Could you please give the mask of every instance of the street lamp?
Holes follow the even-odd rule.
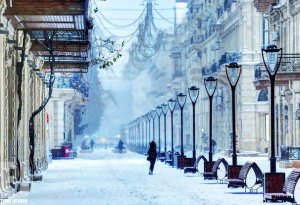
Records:
[[[136,153],[137,150],[137,148],[138,144],[137,146],[138,139],[137,141],[138,137],[138,119],[135,119],[134,122],[134,150]]]
[[[205,79],[204,80],[205,88],[207,93],[209,97],[210,106],[209,119],[209,162],[212,162],[212,104],[213,96],[215,92],[217,85],[217,79],[216,79],[213,77],[209,77]]]
[[[136,152],[138,152],[139,148],[139,139],[140,135],[139,130],[139,118],[138,118],[134,121],[136,121]]]
[[[160,117],[162,113],[162,108],[161,106],[157,106],[156,109],[157,114],[158,118],[158,140],[159,138],[158,143],[159,144],[158,148],[159,158],[160,156],[161,145],[160,132]]]
[[[147,114],[144,114],[143,118],[145,122],[145,144],[144,142],[145,145],[144,152],[148,151],[147,150],[147,146],[148,132],[148,118]]]
[[[275,78],[282,59],[282,48],[277,48],[277,46],[275,45],[268,45],[266,49],[262,48],[262,56],[265,67],[269,75],[270,80],[271,98],[271,114],[270,118],[271,122],[271,146],[270,167],[270,172],[272,173],[276,173],[276,167],[275,146],[275,119],[274,115],[275,111],[274,100],[274,96]],[[265,54],[267,59],[265,61]]]
[[[193,158],[194,162],[196,160],[196,156],[195,141],[195,106],[197,99],[199,95],[199,88],[195,86],[193,86],[188,89],[189,96],[192,103],[193,111],[193,148],[192,155],[193,153]]]
[[[150,135],[150,131],[151,117],[152,119],[151,114],[151,110],[150,113],[149,111],[147,115],[148,123],[148,128],[149,128],[148,132],[149,138],[149,144],[151,140],[150,139],[151,133]]]
[[[181,155],[183,158],[184,154],[183,141],[183,110],[186,100],[186,95],[182,93],[179,93],[177,96],[177,100],[180,107],[181,113]]]
[[[232,157],[232,165],[237,165],[236,143],[236,135],[235,110],[235,90],[238,80],[239,80],[242,68],[242,65],[237,64],[236,62],[233,62],[228,65],[225,65],[226,70],[226,74],[231,87],[232,95],[232,134],[233,132],[232,139],[232,146],[233,150]]]
[[[139,135],[138,142],[138,149],[139,153],[142,153],[142,134],[141,130],[142,126],[142,118],[140,117],[138,117],[138,137]]]
[[[176,100],[172,99],[170,99],[168,100],[168,104],[171,114],[171,145],[172,161],[172,168],[174,165],[174,150],[173,135],[173,113],[175,109],[176,104]]]
[[[140,118],[141,122],[141,154],[145,153],[144,152],[144,136],[145,138],[144,131],[144,118],[143,114]]]
[[[166,133],[166,117],[168,110],[168,105],[164,103],[161,105],[164,117],[164,145],[165,159],[167,159],[167,148]]]
[[[153,121],[153,128],[152,126],[153,130],[153,142],[155,139],[155,124],[156,110],[152,110],[151,112],[151,116]]]

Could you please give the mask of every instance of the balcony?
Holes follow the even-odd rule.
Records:
[[[221,70],[221,66],[224,64],[232,62],[238,62],[241,58],[241,53],[237,51],[233,52],[226,52],[222,55],[220,57],[218,61],[213,63],[210,67],[205,67],[201,68],[201,72],[203,77],[205,76],[209,76],[213,74],[214,73],[219,72]]]
[[[195,34],[193,36],[192,34],[191,40],[191,44],[201,44],[202,43],[204,39],[203,40],[203,35]]]
[[[300,80],[300,54],[283,54],[282,59],[281,65],[276,76],[275,86],[287,86],[289,82],[289,81],[293,81]],[[270,84],[269,80],[269,76],[263,63],[263,62],[254,66],[254,72],[255,79],[253,83],[257,90],[266,90]]]

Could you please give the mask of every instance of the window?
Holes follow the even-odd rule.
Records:
[[[264,14],[263,17],[263,45],[265,48],[268,44],[269,46],[269,21],[268,16]]]
[[[289,122],[288,117],[288,107],[286,104],[284,107],[284,122],[285,120],[284,127],[285,132],[287,135],[289,131],[288,128],[288,120]]]
[[[268,101],[268,90],[261,90],[258,97],[258,102],[267,101]]]

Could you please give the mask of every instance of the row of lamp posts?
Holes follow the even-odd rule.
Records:
[[[168,100],[168,104],[163,104],[145,115],[139,119],[144,119],[146,123],[146,141],[144,145],[144,152],[147,145],[147,141],[150,141],[150,122],[152,118],[153,124],[153,141],[155,138],[155,117],[158,116],[158,149],[160,154],[161,149],[160,120],[162,113],[164,117],[164,153],[167,154],[166,123],[166,117],[168,110],[170,110],[171,120],[171,152],[174,159],[173,116],[177,101],[179,105],[181,113],[181,133],[180,137],[181,145],[181,156],[184,156],[183,139],[183,110],[186,100],[186,95],[182,93],[179,93],[176,100],[172,98]],[[270,78],[271,102],[271,140],[270,173],[276,173],[275,143],[275,128],[274,105],[274,96],[275,78],[282,59],[282,48],[279,48],[275,45],[269,45],[266,49],[262,48],[262,55],[263,61]],[[226,73],[232,92],[232,164],[237,166],[236,141],[236,133],[235,110],[235,89],[241,74],[242,66],[234,62],[227,65],[225,65]],[[217,84],[217,79],[213,77],[209,77],[204,80],[205,88],[209,98],[209,161],[212,162],[212,104],[213,96],[216,90]],[[194,161],[196,159],[195,138],[195,105],[197,101],[199,93],[199,87],[193,86],[188,89],[189,96],[192,103],[193,113],[193,130],[192,134],[193,138],[193,148],[192,152]],[[172,164],[174,167],[174,161],[172,159]],[[142,124],[142,133],[143,131],[144,126]],[[147,130],[147,124],[148,126],[148,133]],[[138,127],[140,131],[140,126],[138,126]]]

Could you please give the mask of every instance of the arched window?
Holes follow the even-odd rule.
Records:
[[[267,101],[268,101],[268,90],[263,90],[261,91],[260,92],[258,98],[258,102]]]
[[[284,129],[286,134],[288,134],[289,131],[288,126],[289,122],[289,118],[288,114],[289,110],[287,105],[285,105],[284,108],[284,115],[285,127],[284,125],[285,129]]]

